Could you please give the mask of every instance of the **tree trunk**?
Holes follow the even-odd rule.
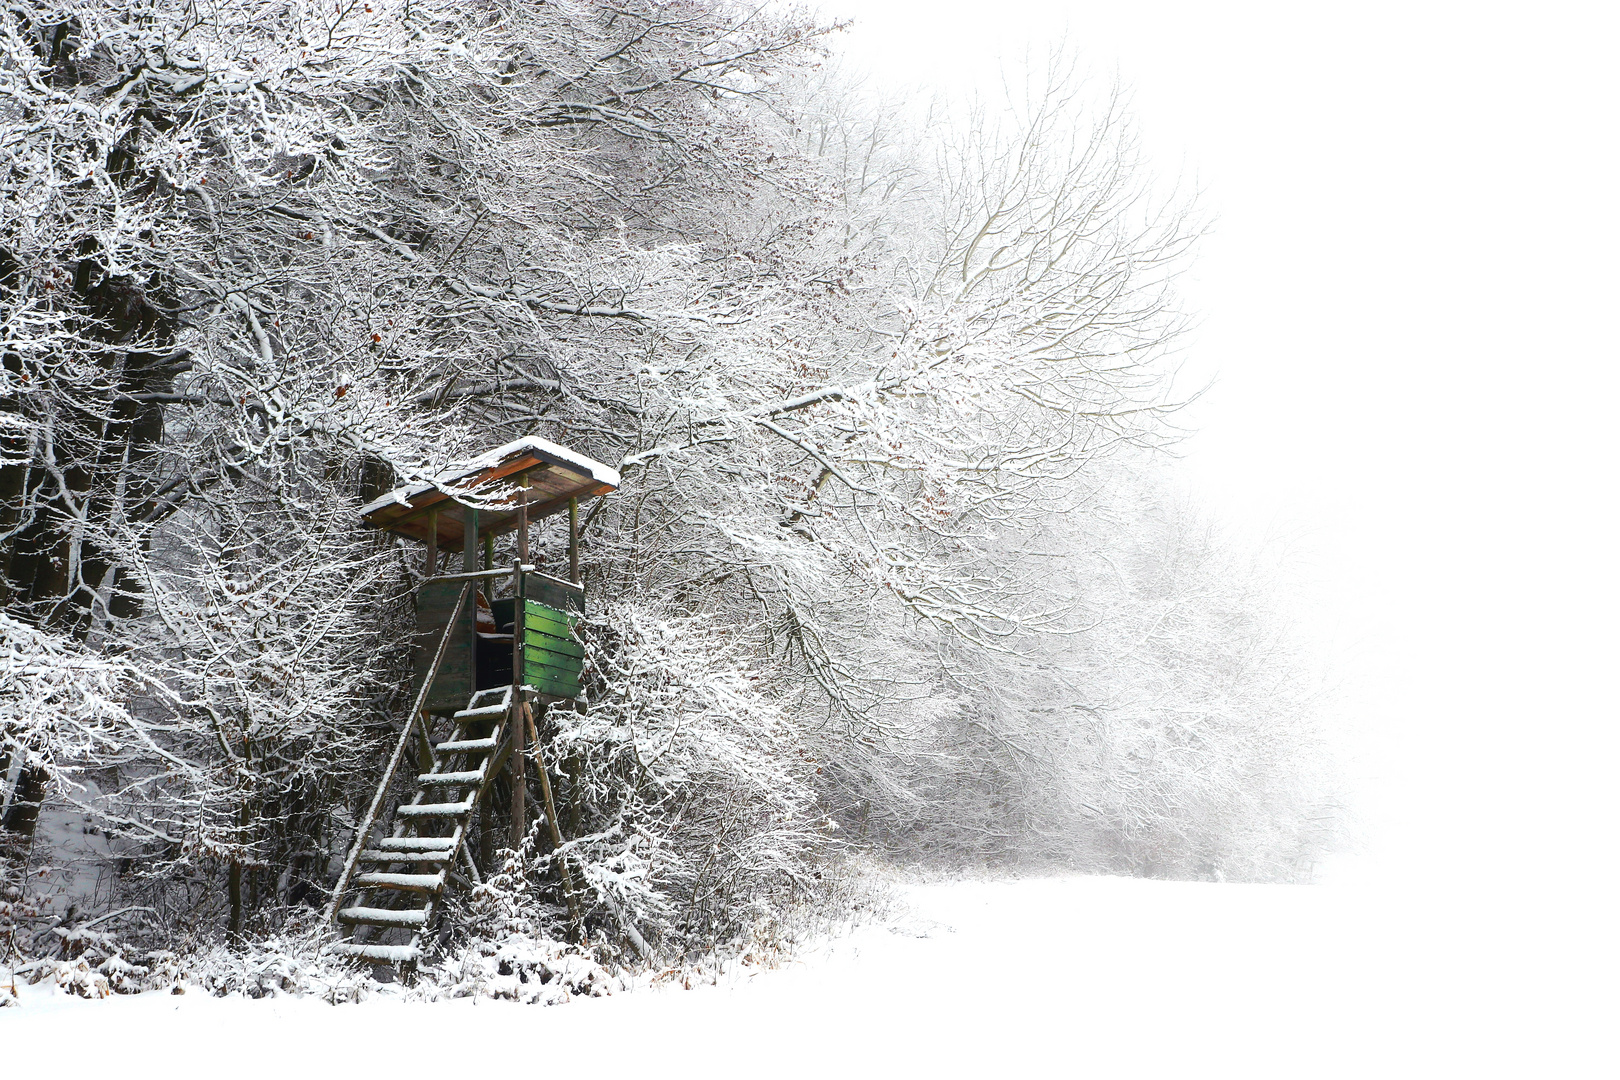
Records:
[[[239,860],[233,860],[230,865],[228,880],[228,889],[230,912],[228,929],[232,938],[240,935],[242,923],[242,867]]]
[[[22,768],[12,799],[0,828],[25,841],[33,837],[37,824],[40,807],[45,796],[49,775],[42,765]]]

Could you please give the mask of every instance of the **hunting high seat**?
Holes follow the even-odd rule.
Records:
[[[534,712],[561,698],[583,704],[581,680],[584,652],[576,629],[586,600],[579,573],[578,502],[615,491],[620,478],[614,469],[539,438],[514,441],[427,481],[401,487],[361,509],[367,523],[426,544],[425,579],[416,592],[415,700],[365,817],[361,820],[327,911],[327,922],[347,927],[350,937],[328,947],[339,955],[409,968],[417,962],[443,892],[465,865],[466,876],[476,882],[480,873],[465,844],[476,825],[488,851],[497,783],[510,793],[510,841],[515,847],[524,834],[526,761],[534,759],[552,843],[560,847],[562,838],[537,737]],[[567,511],[569,531],[567,578],[548,574],[529,562],[529,521]],[[495,535],[516,531],[517,558],[509,569],[492,566]],[[406,756],[416,780],[402,784],[389,829],[378,829]],[[462,552],[461,573],[438,574],[440,550]],[[488,602],[480,589],[509,578],[514,595]],[[564,893],[574,911],[572,883],[564,860]],[[350,890],[368,894],[343,907]]]

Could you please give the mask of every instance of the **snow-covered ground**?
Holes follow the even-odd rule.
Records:
[[[1525,898],[1510,902],[1362,890],[1067,878],[904,886],[908,912],[886,925],[867,926],[778,970],[737,972],[714,986],[634,992],[547,1008],[465,1000],[424,1004],[380,999],[334,1007],[310,998],[253,1000],[150,994],[89,1002],[23,986],[24,1007],[0,1011],[0,1073],[19,1077],[115,1070],[121,1075],[252,1077],[353,1075],[892,1076],[1614,1076],[1614,998],[1599,942],[1585,938],[1578,911]]]

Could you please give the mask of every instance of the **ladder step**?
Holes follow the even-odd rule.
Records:
[[[397,815],[404,817],[457,817],[465,814],[473,808],[475,799],[470,798],[463,802],[423,804],[408,804],[399,806],[396,811]]]
[[[457,740],[440,743],[435,746],[436,752],[441,754],[468,751],[494,750],[499,742],[493,737],[469,740]]]
[[[416,778],[421,785],[450,785],[473,784],[482,783],[485,772],[481,769],[471,771],[421,774]]]
[[[442,871],[436,874],[413,874],[369,873],[357,875],[353,880],[356,888],[369,888],[380,887],[407,891],[436,892],[442,888],[444,875]]]
[[[339,921],[350,924],[359,924],[383,927],[420,927],[425,925],[427,913],[425,909],[414,909],[396,910],[361,907],[351,907],[339,911],[338,916]]]
[[[378,863],[402,863],[445,864],[451,860],[451,852],[447,850],[399,851],[375,850],[364,850],[360,856],[360,860]]]
[[[459,711],[453,714],[453,720],[460,722],[465,722],[478,719],[495,718],[504,716],[508,710],[505,704],[486,706]]]
[[[416,851],[448,851],[455,846],[455,837],[401,837],[399,838],[384,838],[376,841],[376,850],[397,852]]]
[[[395,946],[370,944],[360,944],[349,942],[337,942],[328,946],[328,951],[332,954],[382,963],[401,964],[413,962],[419,958],[420,950],[414,945]]]

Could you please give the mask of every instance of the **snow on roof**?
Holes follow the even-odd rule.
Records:
[[[407,505],[417,497],[435,490],[456,486],[456,482],[496,468],[510,459],[526,455],[545,463],[564,467],[611,489],[620,487],[621,477],[616,469],[537,436],[527,436],[489,451],[467,462],[453,464],[430,481],[420,481],[402,486],[368,503],[359,513],[365,518],[391,504]]]

